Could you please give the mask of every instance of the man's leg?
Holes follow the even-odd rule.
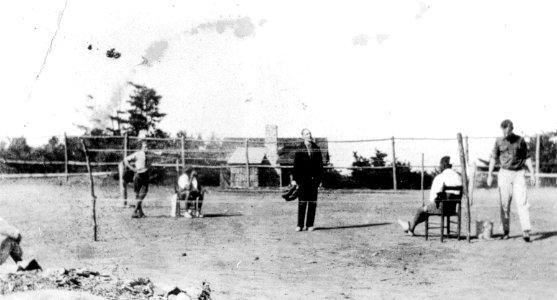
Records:
[[[501,221],[503,232],[503,238],[507,238],[510,231],[510,203],[512,199],[513,194],[512,176],[512,172],[501,170],[500,169],[498,177],[498,181],[500,197],[500,211]]]
[[[517,173],[513,182],[513,197],[516,204],[518,216],[519,215],[521,226],[525,240],[529,241],[529,234],[531,227],[529,212],[529,203],[527,197],[527,187],[526,182],[523,171]]]
[[[132,218],[136,218],[140,217],[139,209],[138,208],[140,203],[141,185],[141,181],[140,174],[136,173],[134,176],[133,180],[133,184],[136,202],[136,205],[134,211],[132,215]]]
[[[301,229],[299,230],[303,229],[305,220],[307,204],[307,201],[305,200],[299,199],[298,214],[298,218],[297,227]]]
[[[148,192],[148,183],[144,183],[144,184],[141,189],[141,191],[139,197],[138,205],[139,213],[141,217],[144,217],[145,215],[142,208],[142,203],[146,196]]]
[[[201,212],[203,204],[204,196],[204,192],[200,192],[198,196],[198,211]]]
[[[199,217],[202,217],[201,212],[202,203],[203,199],[203,194],[197,191],[193,191],[190,193],[191,197],[191,206],[194,211],[195,211],[195,215]]]
[[[190,212],[194,211],[195,209],[196,193],[193,191],[191,191],[187,199],[186,206],[187,211]]]
[[[410,224],[410,228],[408,229],[410,233],[413,233],[417,225],[428,220],[429,215],[427,212],[427,207],[421,207],[417,209],[417,210],[413,220]]]
[[[312,201],[308,201],[308,211],[307,216],[306,225],[308,229],[312,228],[314,226],[314,222],[316,213],[317,200],[310,200]]]
[[[317,201],[318,192],[317,187],[314,191],[310,191],[312,192],[311,197],[308,202],[308,210],[307,215],[306,226],[309,230],[313,230],[314,223],[316,211]]]

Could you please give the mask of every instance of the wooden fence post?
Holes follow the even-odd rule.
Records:
[[[470,205],[473,206],[474,204],[474,195],[476,180],[477,166],[475,162],[473,163],[472,164],[472,173],[470,176],[469,188],[470,200]]]
[[[181,155],[182,169],[185,171],[185,139],[184,135],[182,135],[181,138]]]
[[[426,205],[425,204],[425,198],[424,181],[424,173],[425,169],[424,164],[424,153],[422,153],[421,158],[421,183],[422,201],[422,206]]]
[[[67,135],[65,131],[64,134],[64,144],[63,142],[64,148],[64,154],[65,162],[64,162],[66,181],[70,180],[69,179],[69,175],[68,160],[68,150]]]
[[[536,162],[535,169],[536,174],[531,174],[531,176],[536,176],[536,187],[540,188],[540,165],[541,137],[539,133],[536,137],[536,147],[535,158]]]
[[[124,133],[124,151],[123,156],[124,158],[127,157],[128,147],[128,134],[126,133]]]
[[[127,207],[127,184],[124,179],[126,168],[122,159],[122,162],[118,165],[119,169],[119,173],[120,177],[119,176],[120,190],[120,196],[124,207]],[[124,132],[123,141],[123,158],[124,160],[127,156],[128,144],[128,134]]]
[[[123,203],[123,206],[126,207],[127,205],[127,197],[126,184],[124,181],[125,166],[123,162],[118,163],[119,181],[120,195],[120,199]]]
[[[468,180],[466,166],[467,162],[466,161],[465,153],[463,144],[462,133],[457,134],[458,145],[460,157],[461,171],[463,191],[463,198],[465,198],[467,207],[467,241],[470,242],[471,228],[471,220],[470,205],[470,201],[468,187]]]
[[[89,154],[86,146],[83,140],[84,139],[80,139],[85,155],[86,162],[88,173],[89,173],[90,185],[92,200],[92,211],[93,225],[94,237],[94,241],[98,241],[97,228],[96,207],[96,197],[94,191],[94,181],[93,179],[91,167],[89,159]]]
[[[393,183],[393,190],[396,191],[397,189],[397,185],[396,166],[396,161],[395,142],[395,138],[393,135],[392,140],[392,165]]]
[[[249,155],[249,139],[246,139],[245,142],[245,146],[246,162],[246,166],[245,164],[246,169],[247,183],[247,187],[250,188],[250,172]]]
[[[467,164],[469,161],[469,137],[467,136],[465,136],[465,141],[464,139],[465,144],[464,145],[465,153],[465,157]]]

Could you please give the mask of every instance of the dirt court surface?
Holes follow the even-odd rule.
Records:
[[[0,215],[23,232],[22,244],[26,258],[36,257],[45,268],[54,267],[72,268],[83,267],[115,273],[128,277],[149,277],[155,282],[187,288],[199,287],[204,280],[210,281],[214,299],[440,299],[557,299],[557,189],[530,190],[533,243],[523,243],[514,204],[512,208],[511,240],[473,241],[450,239],[441,245],[436,228],[428,242],[422,237],[407,237],[396,222],[397,218],[410,219],[421,202],[421,191],[393,193],[341,193],[324,190],[319,197],[315,232],[295,232],[297,208],[297,202],[284,202],[277,193],[211,192],[206,199],[203,219],[168,218],[172,188],[152,186],[145,204],[146,219],[131,219],[132,208],[123,208],[118,198],[118,187],[112,179],[97,180],[99,242],[92,242],[91,201],[88,183],[74,180],[70,183],[56,180],[0,181]],[[478,190],[475,195],[472,219],[490,219],[495,221],[494,232],[499,233],[497,190]],[[419,225],[416,234],[423,235],[424,225]]]

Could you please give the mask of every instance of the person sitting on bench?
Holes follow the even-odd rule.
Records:
[[[440,173],[433,180],[430,192],[430,198],[429,196],[430,203],[417,209],[413,222],[405,222],[399,219],[398,222],[405,232],[412,236],[414,235],[414,230],[417,225],[427,220],[430,214],[439,213],[439,203],[444,193],[444,187],[457,187],[462,186],[462,180],[461,175],[452,169],[449,156],[445,156],[441,158],[440,165]],[[455,193],[452,191],[448,191],[445,193]]]
[[[202,206],[205,192],[198,180],[197,172],[193,169],[189,168],[179,177],[178,182],[179,189],[178,194],[178,200],[186,200],[186,210],[185,217],[190,218],[194,216],[196,217],[203,218],[201,211]]]

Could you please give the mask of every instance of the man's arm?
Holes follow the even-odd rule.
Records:
[[[322,182],[324,173],[323,162],[322,153],[319,147],[316,147],[317,150],[315,154],[316,154],[315,157],[317,165],[317,170],[318,184],[319,186]]]
[[[488,187],[492,185],[493,181],[493,174],[492,174],[494,170],[496,161],[499,157],[500,153],[498,145],[498,140],[496,140],[494,147],[491,154],[489,163],[488,172],[487,183]]]
[[[299,177],[300,170],[300,153],[298,149],[297,149],[295,153],[293,168],[292,175],[292,185],[295,186],[297,185],[297,181]]]
[[[437,199],[438,193],[439,193],[443,191],[443,183],[440,179],[439,175],[434,178],[434,179],[431,186],[429,200],[431,201],[429,202],[433,202]]]
[[[533,165],[531,158],[528,157],[525,162],[526,165],[530,174],[530,181],[532,185],[535,185],[536,183],[536,175],[534,170]]]
[[[489,163],[488,171],[487,184],[489,186],[491,186],[493,182],[493,173],[496,161],[494,157],[491,157]]]
[[[130,160],[133,160],[135,157],[135,153],[134,153],[130,155],[126,157],[125,157],[123,161],[125,165],[126,166],[134,172],[138,172],[137,171],[130,163]]]
[[[525,140],[523,139],[522,138],[520,145],[520,152],[519,150],[520,155],[526,158],[525,163],[527,167],[530,174],[530,181],[532,185],[536,185],[536,175],[534,170],[532,161],[531,156],[529,152],[528,146]]]

